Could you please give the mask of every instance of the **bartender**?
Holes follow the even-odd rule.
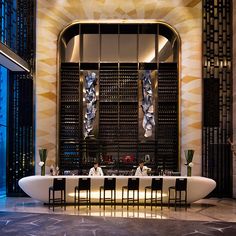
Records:
[[[101,167],[98,166],[98,162],[94,162],[94,167],[91,168],[89,172],[89,176],[103,176],[104,175]]]
[[[136,169],[135,176],[148,176],[148,171],[151,171],[151,168],[149,168],[146,166],[144,166],[144,162],[142,159],[139,163],[139,167]]]

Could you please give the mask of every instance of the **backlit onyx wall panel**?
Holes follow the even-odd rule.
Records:
[[[229,197],[232,193],[232,157],[229,144],[228,144],[227,140],[232,134],[232,76],[231,72],[232,56],[232,23],[231,18],[232,0],[221,0],[213,1],[204,0],[203,3],[203,85],[204,89],[203,108],[203,149],[202,172],[203,176],[213,178],[218,183],[215,192],[216,196],[224,196]]]

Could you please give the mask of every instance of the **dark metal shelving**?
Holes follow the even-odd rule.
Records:
[[[68,63],[63,63],[61,69],[61,99],[60,128],[60,169],[89,168],[94,160],[100,160],[102,165],[114,169],[128,169],[138,164],[138,160],[143,159],[148,152],[151,156],[150,165],[154,168],[158,168],[177,170],[178,166],[178,88],[177,66],[176,63],[171,63],[165,64],[165,67],[160,66],[158,76],[158,91],[166,91],[166,93],[160,93],[158,97],[156,116],[157,114],[156,137],[151,141],[140,142],[139,137],[139,100],[138,93],[140,72],[128,67],[132,64],[126,64],[126,69],[119,70],[115,64],[111,65],[116,68],[111,70],[110,63],[106,69],[104,62],[99,73],[99,121],[99,125],[97,137],[89,138],[84,140],[82,136],[82,116],[80,116],[82,107],[82,100],[74,86],[70,88],[67,83],[63,89],[64,80],[68,81],[67,77],[72,75],[75,77],[70,81],[77,81],[79,87],[79,64],[73,66]],[[64,149],[64,138],[67,142],[73,140],[77,140],[77,149],[73,149],[74,143]],[[124,162],[125,156],[131,156],[132,163]],[[130,97],[127,95],[124,100],[124,95],[131,93]],[[76,96],[76,101],[72,102],[74,96]],[[111,156],[110,163],[106,160]],[[168,90],[165,90],[166,84],[168,84]],[[67,150],[67,156],[63,153]],[[71,72],[67,71],[70,66]],[[69,100],[65,101],[64,96]],[[64,76],[64,71],[68,72]],[[68,110],[64,107],[68,105]]]
[[[59,146],[60,164],[61,169],[77,169],[81,161],[81,139],[82,135],[81,124],[81,103],[80,99],[81,95],[80,88],[80,84],[79,63],[62,63],[61,68],[61,73],[60,86],[61,90],[60,95],[61,96],[60,103],[60,117],[59,136],[60,142]]]
[[[150,162],[148,163],[152,168],[157,169],[157,167],[171,169],[175,171],[178,169],[178,121],[178,73],[177,62],[171,63],[143,62],[133,61],[128,63],[119,61],[115,62],[84,62],[82,57],[77,67],[81,69],[75,73],[81,74],[81,82],[88,71],[95,72],[97,76],[97,93],[99,94],[96,106],[97,110],[95,126],[91,136],[83,139],[83,118],[85,107],[82,96],[83,85],[80,84],[80,95],[75,94],[76,88],[69,85],[71,79],[66,79],[66,74],[69,76],[72,71],[67,73],[69,67],[69,63],[63,63],[61,67],[60,98],[60,121],[66,120],[66,127],[72,127],[75,123],[69,123],[80,117],[78,132],[76,139],[80,144],[80,149],[78,153],[78,165],[63,164],[63,157],[59,152],[59,157],[60,169],[66,169],[77,168],[86,170],[91,167],[94,160],[99,160],[104,167],[121,171],[131,169],[138,164],[138,161],[145,158],[145,155],[150,156]],[[155,114],[157,123],[153,131],[154,135],[150,138],[143,138],[141,127],[143,113],[141,108],[142,98],[141,77],[146,69],[153,72],[153,80],[157,87],[155,87],[154,105]],[[116,33],[120,35],[125,34],[153,34],[158,35],[159,24],[113,24],[112,26],[105,24],[79,24],[79,34],[99,34]],[[72,97],[69,102],[78,116],[64,118],[65,109],[64,104],[64,96]],[[67,129],[62,130],[59,126],[59,133],[67,132]],[[71,95],[63,95],[62,91],[67,92]],[[168,154],[162,152],[166,148]],[[79,105],[76,99],[81,100]],[[59,139],[59,146],[62,145]],[[65,64],[67,64],[67,69],[65,69]],[[63,70],[65,74],[63,78]],[[71,101],[75,98],[75,102]],[[76,111],[76,103],[78,107]]]
[[[178,72],[176,63],[160,63],[158,73],[158,87],[157,118],[156,137],[157,145],[156,149],[157,163],[161,169],[168,169],[177,171],[178,163],[178,148],[179,144],[178,129],[179,120],[178,88]]]

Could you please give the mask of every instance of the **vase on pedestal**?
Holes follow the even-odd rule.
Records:
[[[193,164],[192,162],[194,153],[194,150],[190,149],[189,150],[185,150],[184,152],[185,154],[186,164],[185,164],[187,167],[187,176],[191,176],[192,172],[191,174],[192,170]]]
[[[45,148],[40,148],[39,151],[40,161],[39,165],[41,166],[41,176],[45,176],[46,158],[47,160],[47,149]]]
[[[192,172],[191,174],[192,171],[192,168],[189,166],[187,166],[187,176],[191,176]]]
[[[41,176],[45,176],[45,163],[41,168]]]

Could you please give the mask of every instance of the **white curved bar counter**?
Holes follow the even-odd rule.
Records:
[[[104,182],[104,178],[116,178],[116,196],[117,202],[121,202],[121,193],[122,187],[127,185],[128,178],[133,178],[138,176],[73,176],[28,176],[30,177],[25,177],[19,180],[19,185],[23,191],[31,197],[48,204],[48,192],[49,188],[53,183],[53,178],[66,178],[66,203],[73,203],[74,199],[74,189],[78,184],[78,178],[91,178],[91,201],[96,204],[99,200],[99,192],[100,186],[102,186]],[[163,202],[168,202],[168,188],[175,185],[175,178],[187,178],[187,198],[188,204],[203,198],[213,191],[216,186],[216,182],[213,180],[208,178],[197,176],[188,177],[184,176],[146,176],[144,177],[137,177],[140,178],[139,190],[140,192],[139,196],[142,203],[144,196],[144,190],[146,186],[150,186],[152,178],[163,178]]]

